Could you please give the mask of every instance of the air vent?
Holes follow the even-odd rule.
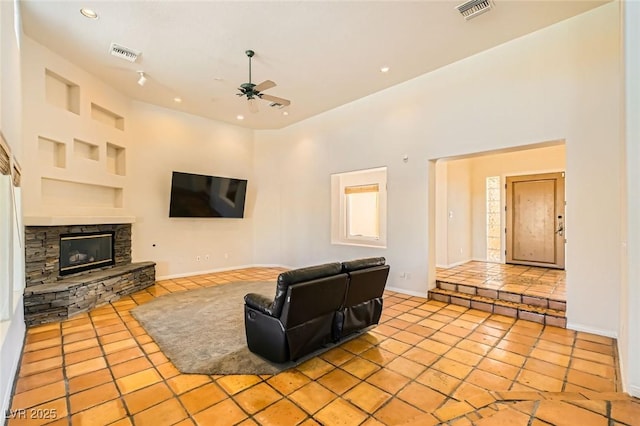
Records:
[[[130,62],[135,62],[141,53],[141,52],[119,45],[115,43],[111,43],[110,49],[110,53],[114,56],[124,59]]]
[[[491,0],[472,0],[456,6],[456,8],[466,20],[470,20],[470,19],[490,10],[493,6]]]

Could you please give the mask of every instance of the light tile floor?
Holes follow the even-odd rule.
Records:
[[[276,279],[279,269],[254,268],[158,282],[148,289],[69,320],[28,329],[8,422],[9,426],[26,424],[85,425],[318,425],[502,425],[640,425],[640,401],[620,392],[615,341],[610,338],[538,324],[387,291],[380,325],[365,334],[276,376],[217,376],[180,374],[131,315],[129,310],[160,295],[243,280]]]
[[[471,261],[461,265],[449,268],[436,268],[437,279],[458,284],[468,284],[476,287],[547,298],[566,302],[566,272],[563,270],[539,267],[475,261]]]

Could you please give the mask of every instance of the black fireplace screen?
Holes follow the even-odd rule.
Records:
[[[69,234],[64,234],[60,236],[60,275],[66,275],[91,269],[114,265],[115,263],[114,248],[114,232],[91,232],[93,233]]]

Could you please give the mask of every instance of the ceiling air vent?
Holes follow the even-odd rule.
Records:
[[[493,6],[491,0],[472,0],[456,6],[456,8],[466,20],[468,20],[490,10]]]
[[[130,62],[135,62],[140,54],[141,52],[119,45],[115,43],[111,43],[110,49],[110,53],[114,56],[124,59]]]

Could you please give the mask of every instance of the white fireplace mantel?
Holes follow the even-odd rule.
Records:
[[[52,226],[75,225],[116,224],[131,224],[135,222],[135,216],[26,216],[23,218],[25,226]]]

